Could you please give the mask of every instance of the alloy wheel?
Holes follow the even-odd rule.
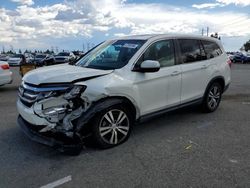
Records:
[[[221,92],[219,87],[216,85],[212,87],[209,92],[208,97],[208,107],[213,110],[214,109],[216,109],[220,101],[221,96]]]
[[[127,115],[124,111],[116,109],[114,109],[107,112],[107,113],[103,115],[99,124],[99,133],[103,141],[107,143],[107,144],[116,145],[122,142],[127,136],[129,132],[130,128],[130,124],[129,119]]]

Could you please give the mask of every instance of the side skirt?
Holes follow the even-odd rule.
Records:
[[[158,111],[148,114],[142,116],[136,121],[139,123],[140,123],[144,122],[161,115],[166,113],[172,111],[182,108],[189,106],[198,105],[202,103],[203,99],[204,98],[200,98],[186,103],[184,103],[180,105],[168,108]]]

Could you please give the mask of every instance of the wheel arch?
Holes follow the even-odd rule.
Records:
[[[124,105],[128,108],[131,113],[132,119],[134,121],[136,121],[137,117],[137,113],[139,113],[137,110],[136,106],[134,105],[132,101],[127,98],[123,96],[108,96],[103,98],[102,98],[94,102],[93,103],[89,109],[85,112],[78,118],[76,123],[77,127],[76,128],[76,132],[80,132],[81,131],[85,128],[88,128],[89,126],[89,122],[93,119],[96,114],[101,112],[101,111],[114,105],[115,105],[119,104]]]
[[[139,112],[138,109],[132,101],[128,98],[124,96],[108,96],[106,97],[101,99],[95,102],[103,102],[107,100],[115,100],[117,99],[121,101],[121,105],[122,104],[130,110],[133,120],[136,120],[139,115],[138,116]]]
[[[209,88],[213,83],[218,82],[220,85],[221,83],[222,89],[223,92],[225,88],[225,79],[221,76],[217,76],[215,77],[209,81],[209,82],[204,93],[203,98],[205,96]]]

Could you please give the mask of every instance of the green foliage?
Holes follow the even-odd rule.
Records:
[[[246,51],[250,51],[250,40],[248,41],[243,45],[245,50]]]

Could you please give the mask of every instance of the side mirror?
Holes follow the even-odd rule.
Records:
[[[144,72],[142,73],[149,72],[156,72],[160,70],[160,63],[158,61],[152,60],[147,60],[143,61],[140,65],[140,67],[135,71],[140,72]]]

